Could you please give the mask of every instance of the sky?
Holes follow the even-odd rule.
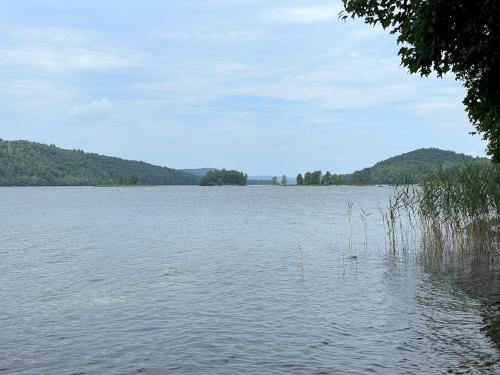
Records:
[[[382,159],[423,147],[437,147],[474,155],[484,155],[485,144],[480,137],[468,134],[472,129],[462,103],[466,91],[452,76],[423,78],[409,74],[400,64],[394,36],[359,21],[340,22],[338,15],[342,8],[342,0],[141,0],[1,0],[0,8],[0,139],[24,139],[179,168],[215,167],[243,170],[251,175],[295,175],[300,172],[319,169],[345,173],[369,166]]]

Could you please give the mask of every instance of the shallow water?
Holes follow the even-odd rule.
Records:
[[[261,374],[402,373],[480,372],[493,373],[500,371],[499,319],[500,275],[494,270],[472,269],[459,274],[426,271],[409,259],[403,262],[387,254],[379,207],[385,207],[393,189],[388,188],[334,187],[330,188],[298,187],[156,187],[152,188],[1,188],[0,198],[0,374],[131,374],[141,372],[154,374],[243,373]],[[349,248],[349,228],[346,210],[348,201],[354,202],[352,218],[353,246]],[[360,213],[361,206],[369,213],[366,247]]]

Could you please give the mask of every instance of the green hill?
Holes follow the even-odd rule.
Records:
[[[86,153],[80,150],[68,150],[59,148],[55,146],[26,141],[5,141],[0,138],[0,186],[47,186],[58,185],[65,186],[118,184],[124,181],[135,181],[140,184],[151,185],[197,185],[200,181],[199,177],[174,169],[152,165],[144,162],[127,160],[119,158],[99,155],[94,153]]]
[[[476,158],[471,156],[450,151],[441,150],[436,148],[425,148],[402,154],[377,163],[373,166],[347,175],[342,175],[343,182],[349,184],[383,184],[406,183],[404,182],[414,183],[418,182],[421,176],[427,174],[431,171],[440,168],[446,169],[466,163],[489,163],[489,159],[483,158]]]
[[[207,174],[208,172],[216,170],[215,168],[198,168],[194,169],[181,169],[180,171],[193,175],[200,177],[201,177]]]

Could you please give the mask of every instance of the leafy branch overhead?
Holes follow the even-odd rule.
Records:
[[[343,0],[345,9],[340,15],[341,19],[361,17],[367,23],[373,25],[379,24],[397,36],[397,42],[401,46],[399,53],[402,63],[410,72],[428,76],[434,71],[439,77],[449,72],[453,72],[458,80],[462,81],[467,91],[464,101],[470,120],[478,133],[482,134],[484,139],[488,141],[487,151],[494,162],[500,162],[500,16],[500,0]]]

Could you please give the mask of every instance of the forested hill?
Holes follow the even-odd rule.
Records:
[[[450,151],[441,150],[436,148],[427,148],[425,149],[420,149],[393,157],[383,161],[379,162],[372,167],[357,171],[351,174],[342,176],[343,183],[354,184],[386,184],[403,183],[407,182],[412,183],[417,183],[422,175],[424,175],[437,168],[441,168],[445,169],[467,163],[489,163],[489,159],[483,158],[478,158]]]
[[[216,170],[217,169],[211,168],[198,168],[194,169],[179,169],[183,172],[200,177],[201,177],[208,173],[208,172]]]
[[[199,177],[177,170],[153,165],[144,162],[124,160],[120,158],[104,156],[92,153],[86,153],[80,150],[68,150],[59,148],[53,145],[48,145],[26,141],[5,141],[0,138],[0,186],[41,186],[60,185],[64,186],[79,185],[91,185],[118,184],[122,181],[135,180],[140,184],[161,185],[197,185],[200,181]]]

